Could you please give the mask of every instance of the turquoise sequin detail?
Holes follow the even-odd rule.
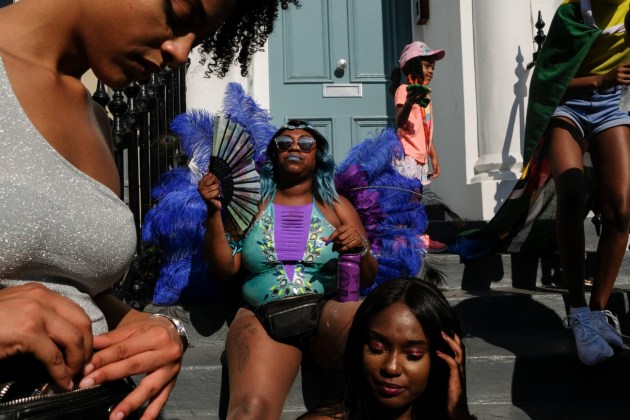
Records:
[[[314,293],[311,283],[304,278],[304,263],[312,263],[319,255],[324,246],[324,242],[320,239],[323,231],[321,218],[317,216],[311,216],[308,238],[304,255],[301,261],[295,265],[293,278],[289,279],[283,265],[278,262],[275,249],[273,225],[273,221],[269,214],[265,214],[261,219],[260,225],[263,240],[257,242],[266,260],[270,263],[278,263],[274,269],[274,275],[277,283],[270,287],[271,296],[276,297],[286,297]]]
[[[332,245],[325,245],[321,238],[331,235],[334,228],[324,217],[315,204],[311,213],[306,245],[300,260],[294,267],[294,274],[292,279],[288,278],[285,267],[278,259],[274,236],[274,217],[273,205],[269,204],[263,211],[243,240],[241,256],[243,267],[245,271],[245,280],[242,287],[242,295],[246,302],[255,307],[270,301],[292,296],[314,293],[331,293],[338,287],[336,278],[338,254],[332,250]]]
[[[236,254],[241,252],[243,247],[243,241],[242,239],[237,241],[232,239],[231,235],[228,233],[226,233],[226,238],[229,245],[232,249],[232,256],[233,258]]]

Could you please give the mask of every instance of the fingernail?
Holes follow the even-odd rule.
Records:
[[[74,384],[72,380],[70,380],[69,383],[68,388],[69,390],[73,390],[74,388]]]
[[[325,245],[329,245],[331,241],[330,237],[329,240],[328,238],[325,242]]]
[[[84,375],[87,375],[91,373],[94,369],[94,365],[92,364],[87,364],[84,368]]]
[[[83,389],[84,388],[88,388],[94,385],[95,383],[94,379],[89,377],[85,377],[87,378],[83,378],[79,385],[79,388]]]
[[[124,418],[125,416],[123,412],[117,412],[116,414],[115,412],[114,418],[120,420]]]
[[[446,339],[447,338],[451,338],[443,331],[441,331],[441,333],[442,337]]]

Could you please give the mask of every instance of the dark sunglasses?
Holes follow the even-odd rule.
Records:
[[[311,151],[316,145],[316,141],[313,137],[302,136],[297,139],[297,143],[300,151],[307,153]],[[279,151],[286,151],[290,149],[292,145],[295,140],[291,137],[287,136],[280,136],[275,139],[276,145]]]

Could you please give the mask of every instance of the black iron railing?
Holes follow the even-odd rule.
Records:
[[[532,68],[535,64],[543,44],[546,38],[546,34],[545,34],[543,29],[546,25],[542,18],[542,14],[540,10],[538,12],[537,21],[535,25],[537,32],[533,39],[536,44],[536,50],[533,54],[533,59],[527,66],[528,70]]]
[[[141,229],[144,216],[154,204],[151,195],[151,189],[157,182],[160,174],[173,167],[183,164],[185,159],[180,150],[178,140],[170,133],[169,126],[174,116],[186,111],[186,86],[185,81],[186,67],[175,69],[166,69],[153,75],[147,80],[138,83],[134,83],[122,90],[113,90],[111,96],[103,83],[99,82],[93,97],[95,101],[108,109],[111,115],[112,131],[116,162],[120,176],[121,197],[128,205],[134,216],[138,237],[141,238]],[[136,307],[141,307],[151,299],[148,295],[152,279],[151,271],[155,266],[155,256],[139,241],[137,257],[124,280],[117,285],[116,294]]]
[[[121,190],[121,197],[129,206],[134,215],[138,231],[141,229],[143,217],[153,204],[150,192],[160,174],[170,168],[180,164],[181,157],[177,143],[169,131],[169,125],[175,115],[185,112],[186,108],[185,95],[185,68],[167,69],[153,75],[147,80],[139,83],[134,83],[122,90],[114,90],[111,96],[100,81],[93,96],[94,100],[109,110],[112,116],[112,131],[116,162],[120,176]]]

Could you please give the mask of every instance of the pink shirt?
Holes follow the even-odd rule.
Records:
[[[425,123],[428,128],[429,136],[428,140],[425,135],[425,130],[423,123],[422,108],[416,104],[412,106],[407,123],[404,127],[398,129],[398,135],[401,140],[405,154],[412,157],[421,164],[427,164],[427,156],[432,142],[433,132],[432,105],[430,102],[425,111],[426,118]],[[395,95],[395,106],[403,106],[407,98],[406,84],[402,84],[397,89]]]

